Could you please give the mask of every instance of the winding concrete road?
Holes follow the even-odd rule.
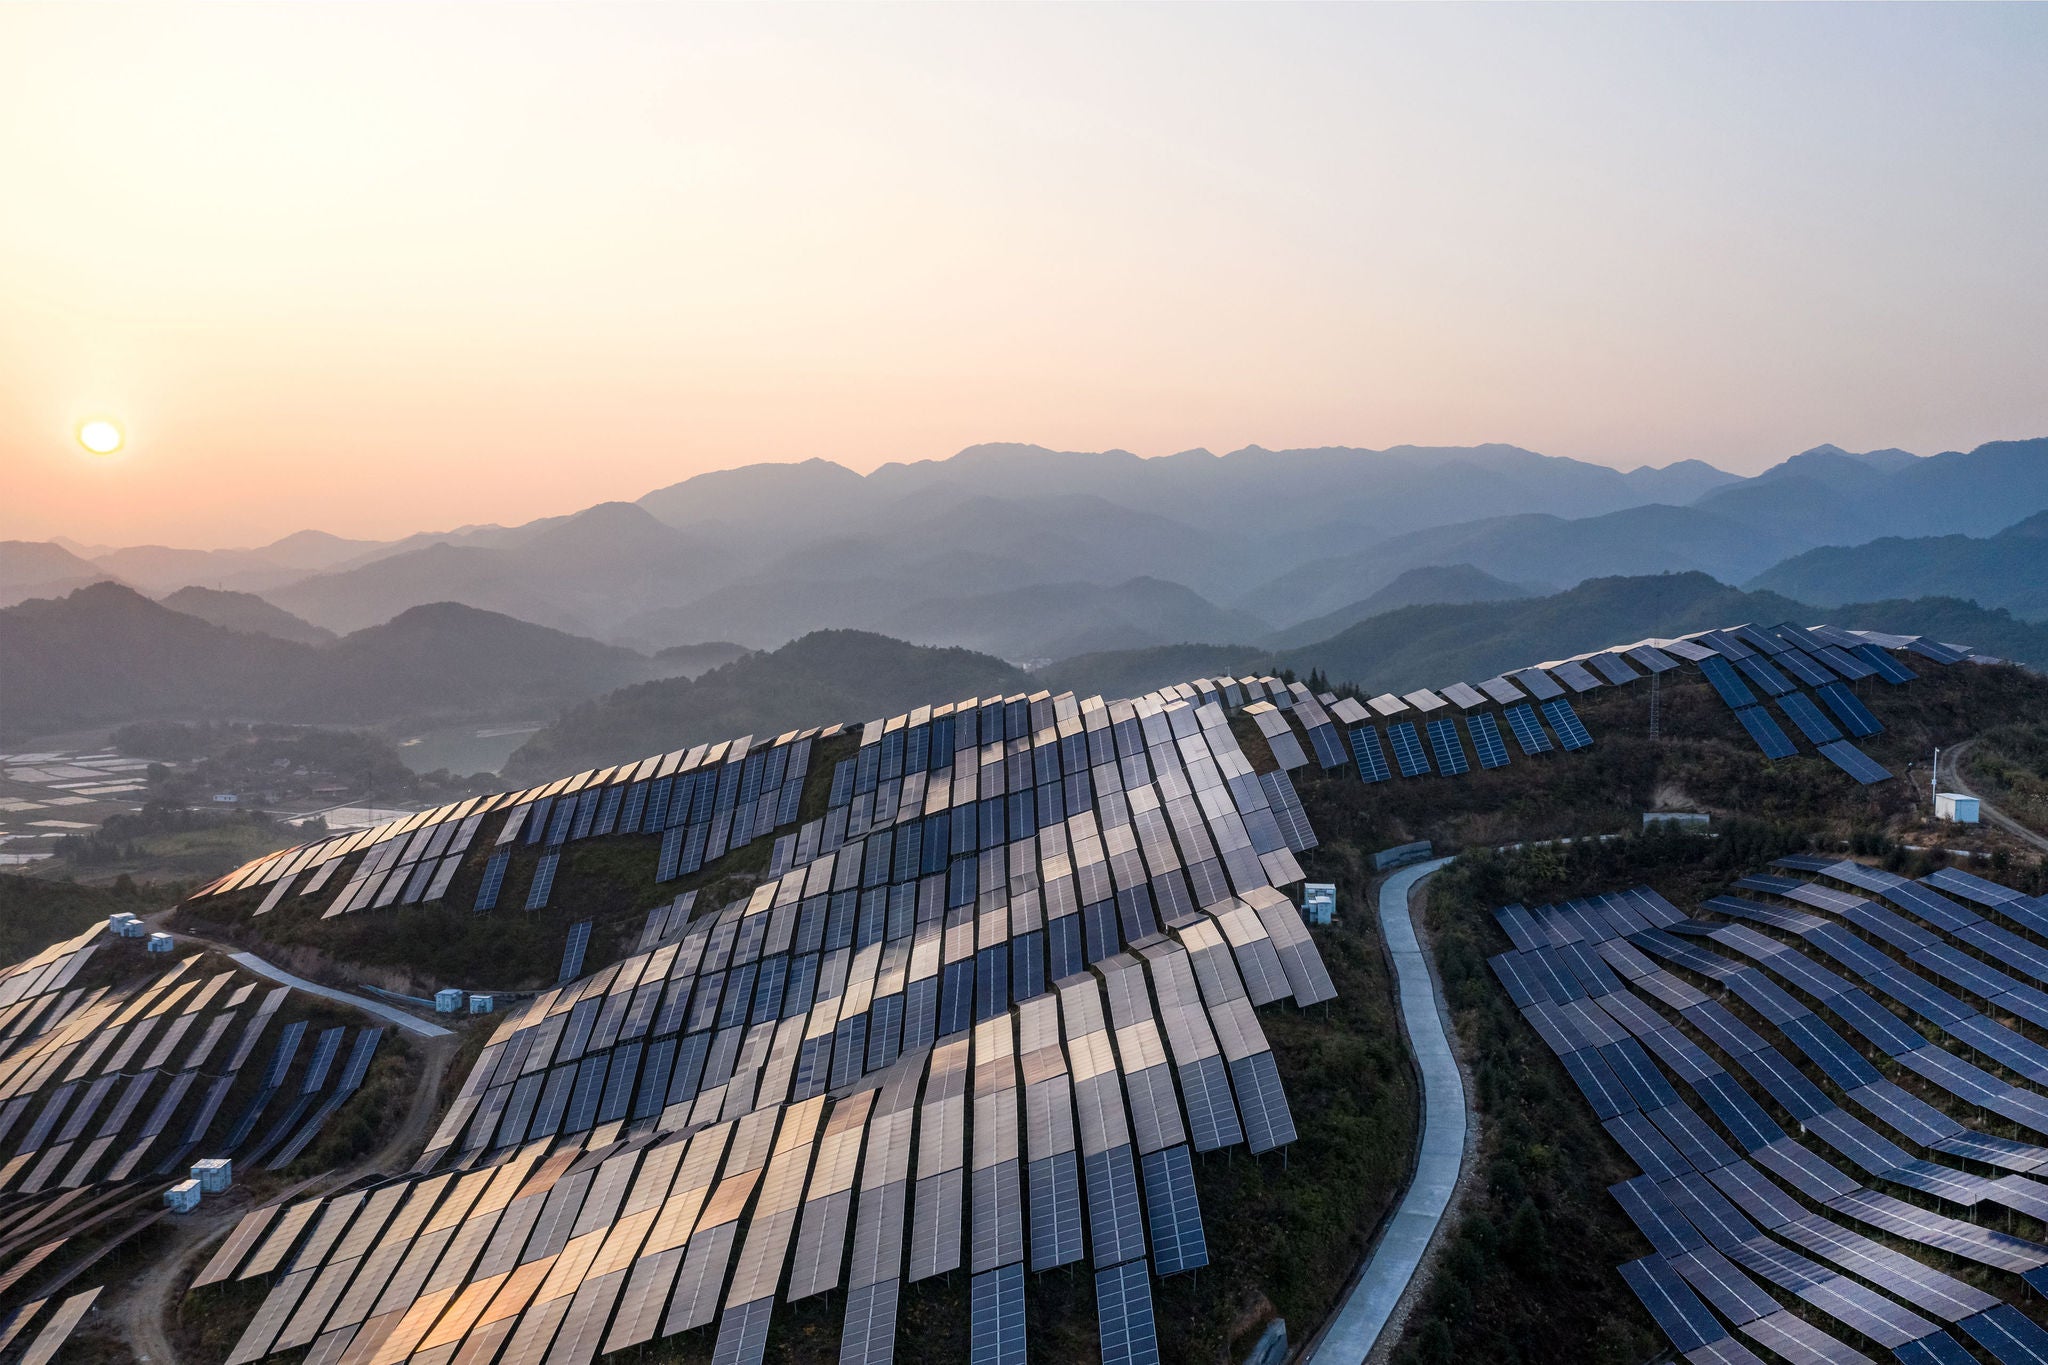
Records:
[[[1462,1079],[1446,1029],[1442,998],[1410,911],[1410,893],[1424,879],[1451,860],[1447,858],[1407,867],[1387,879],[1380,888],[1378,914],[1382,934],[1393,964],[1402,1019],[1422,1080],[1424,1120],[1419,1155],[1412,1181],[1364,1267],[1307,1359],[1315,1365],[1360,1365],[1378,1342],[1419,1268],[1456,1190],[1467,1154],[1468,1114]]]
[[[1969,739],[1955,746],[1949,751],[1950,765],[1942,782],[1948,789],[1963,795],[1976,797],[1979,801],[1980,815],[2041,852],[2048,853],[2048,838],[2028,828],[1980,796],[1967,783],[1965,758],[1977,740]]]
[[[393,1006],[304,979],[248,952],[231,951],[226,954],[240,966],[261,977],[327,999],[353,1007],[423,1038],[450,1037],[450,1030],[423,1020]]]

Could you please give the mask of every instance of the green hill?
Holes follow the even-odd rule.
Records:
[[[773,651],[752,654],[692,679],[673,678],[626,687],[575,709],[516,750],[503,771],[509,780],[526,780],[634,758],[688,744],[752,735],[772,736],[793,728],[839,721],[856,723],[944,700],[1036,690],[1037,680],[999,659],[962,649],[916,646],[864,631],[816,631]]]

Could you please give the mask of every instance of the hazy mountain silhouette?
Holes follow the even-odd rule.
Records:
[[[306,622],[252,593],[219,590],[189,585],[159,599],[161,604],[174,610],[228,629],[317,645],[334,641],[334,633]]]
[[[2004,607],[2025,620],[2048,620],[2048,512],[2037,513],[1985,539],[1961,535],[1913,538],[1885,537],[1855,547],[1823,547],[1792,557],[1750,581],[1748,587],[1781,592],[1822,604],[1870,600],[1884,595],[1945,596],[1969,599],[1987,607]]]
[[[92,562],[53,542],[0,541],[0,607],[31,598],[67,592],[87,584],[107,579],[112,576]]]
[[[412,609],[392,621],[320,646],[228,629],[153,601],[122,585],[103,581],[56,599],[35,599],[0,611],[0,692],[8,734],[31,735],[77,726],[144,719],[214,717],[336,723],[366,723],[540,709],[571,703],[661,671],[661,666],[637,654],[458,604],[442,603]]]
[[[691,680],[675,678],[625,688],[573,710],[518,749],[502,771],[511,780],[619,762],[698,742],[737,738],[745,733],[769,738],[789,729],[841,720],[856,724],[938,701],[1035,690],[1035,679],[998,659],[962,649],[922,647],[857,630],[813,632],[772,652],[755,653]]]
[[[1323,640],[1360,621],[1408,606],[1493,601],[1547,595],[1556,591],[1553,586],[1509,583],[1469,564],[1427,566],[1406,570],[1373,594],[1330,613],[1294,625],[1269,637],[1268,643],[1276,649]]]

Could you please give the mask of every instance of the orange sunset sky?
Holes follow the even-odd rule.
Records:
[[[1505,442],[1625,466],[1696,457],[1748,473],[1819,441],[1931,451],[2048,432],[2048,16],[2044,6],[1290,7],[163,5],[0,6],[0,536],[203,546],[259,543],[308,525],[359,537],[554,514],[733,464],[824,456],[861,469],[1002,439],[1073,449]],[[80,422],[118,419],[128,444],[109,458],[79,448]]]

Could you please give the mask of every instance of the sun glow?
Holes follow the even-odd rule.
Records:
[[[96,455],[110,455],[119,451],[124,443],[124,434],[120,426],[111,420],[95,419],[84,423],[79,427],[77,435],[80,445],[89,452]]]

